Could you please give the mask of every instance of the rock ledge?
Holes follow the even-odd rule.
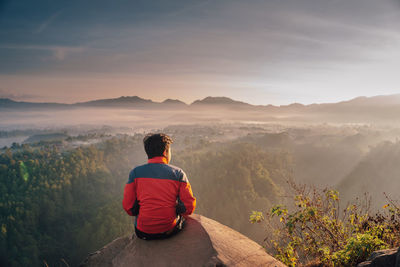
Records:
[[[396,248],[394,249],[389,249],[376,251],[371,254],[367,261],[361,263],[356,267],[400,267],[400,248]]]
[[[98,251],[89,255],[88,258],[80,265],[85,267],[98,266],[110,267],[139,266],[205,266],[209,267],[216,266],[260,266],[283,267],[285,265],[266,253],[260,245],[232,229],[206,217],[198,215],[193,215],[188,217],[187,223],[183,231],[175,236],[165,240],[144,241],[137,238],[127,237],[122,237],[113,241]]]

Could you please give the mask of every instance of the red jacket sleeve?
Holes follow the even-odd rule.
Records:
[[[125,186],[124,190],[124,194],[122,204],[124,209],[130,216],[134,216],[134,214],[132,212],[136,199],[136,188],[132,173],[132,171],[131,171],[128,182]]]
[[[189,215],[193,213],[195,209],[196,205],[196,199],[193,195],[192,189],[190,184],[184,172],[182,172],[183,174],[182,180],[180,182],[179,197],[180,201],[184,204],[185,210],[182,214],[183,215]]]

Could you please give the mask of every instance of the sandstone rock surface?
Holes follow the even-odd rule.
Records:
[[[94,266],[98,267],[105,266],[103,267],[147,266],[186,266],[205,266],[209,267],[216,266],[252,266],[283,267],[285,265],[266,253],[262,247],[250,239],[228,227],[208,218],[198,215],[193,215],[188,217],[186,225],[183,231],[168,239],[164,240],[145,241],[137,238],[123,237],[117,239],[110,243],[100,250],[92,254],[83,262],[81,266],[89,267]]]

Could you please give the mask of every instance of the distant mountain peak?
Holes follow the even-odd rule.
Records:
[[[138,100],[142,100],[143,98],[136,96],[122,96],[118,98],[115,99],[123,99]]]
[[[230,98],[226,97],[215,97],[209,96],[201,100],[197,100],[195,101],[190,105],[197,105],[201,104],[210,105],[242,105],[251,106],[250,104],[243,102],[234,100]]]
[[[152,100],[146,99],[136,96],[122,96],[118,98],[101,99],[84,102],[82,103],[86,103],[103,102],[153,102]]]
[[[80,102],[73,105],[84,106],[115,106],[113,107],[120,106],[140,105],[157,104],[151,100],[142,98],[137,96],[122,96],[118,98],[102,99],[95,100],[84,102]]]
[[[294,102],[296,103],[293,103],[286,106],[289,107],[301,107],[299,108],[304,107],[305,107],[305,105],[300,103]]]
[[[163,101],[162,104],[175,105],[187,105],[187,104],[177,99],[167,99]]]
[[[9,98],[0,98],[0,103],[15,103],[18,101],[15,101]]]
[[[360,96],[347,101],[340,102],[337,104],[349,104],[366,105],[370,105],[375,106],[380,105],[378,106],[395,105],[400,105],[400,94],[394,94],[392,95],[381,95],[368,97],[364,96]]]

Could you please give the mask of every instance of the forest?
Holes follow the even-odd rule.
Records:
[[[127,169],[118,169],[129,164],[124,164],[127,159],[119,156],[118,149],[119,141],[105,143],[103,149],[98,149],[94,147],[79,148],[68,151],[60,152],[55,146],[51,145],[33,149],[27,146],[14,153],[9,149],[0,155],[1,199],[0,205],[1,211],[1,266],[40,266],[46,263],[53,266],[64,260],[74,266],[90,251],[94,250],[114,237],[127,232],[126,225],[129,225],[129,218],[123,216],[120,206],[121,199],[120,192]],[[127,139],[123,146],[132,148],[134,154],[134,142]]]
[[[172,164],[183,168],[187,174],[198,202],[196,212],[229,226],[263,245],[266,237],[273,238],[272,232],[265,229],[279,229],[278,225],[251,224],[249,218],[254,221],[255,211],[269,211],[277,205],[287,205],[288,209],[295,207],[292,200],[295,194],[291,189],[292,182],[299,184],[303,183],[334,186],[345,193],[340,196],[345,200],[355,197],[351,188],[359,188],[359,192],[371,189],[358,186],[368,174],[379,173],[379,166],[391,166],[392,173],[381,173],[388,183],[397,175],[396,163],[399,159],[398,142],[382,141],[388,134],[370,134],[371,129],[360,128],[355,132],[353,128],[321,128],[310,129],[289,128],[282,131],[272,131],[257,127],[221,127],[195,126],[179,126],[163,129],[175,139],[173,146]],[[77,266],[90,253],[97,250],[117,237],[134,233],[132,219],[122,209],[122,193],[130,170],[135,166],[146,162],[141,133],[130,135],[121,134],[117,136],[89,134],[69,137],[63,141],[43,141],[27,144],[14,144],[9,148],[2,148],[0,155],[0,266],[6,266]],[[288,247],[275,247],[270,244],[268,252],[287,262],[291,259],[283,252]],[[86,145],[75,146],[75,141],[86,141]],[[374,196],[382,202],[386,200],[376,192]],[[381,191],[395,186],[393,181],[388,188],[381,184]],[[102,141],[89,142],[100,137]],[[390,195],[395,196],[395,192],[389,190]],[[296,260],[302,260],[300,252]],[[380,159],[391,157],[390,161]],[[280,233],[285,234],[283,226]],[[287,212],[285,216],[294,215]]]
[[[25,145],[14,151],[9,147],[0,156],[0,164],[1,262],[1,266],[39,266],[45,263],[52,267],[64,261],[73,266],[78,265],[88,253],[92,252],[119,236],[132,233],[133,227],[131,219],[122,209],[121,204],[123,187],[127,180],[127,175],[132,167],[145,161],[142,143],[142,134],[110,139],[98,144],[62,151],[53,144],[34,146]],[[253,144],[241,142],[225,143],[209,143],[203,142],[193,146],[189,146],[175,153],[173,163],[185,169],[192,184],[199,204],[197,212],[220,221],[250,236],[260,239],[260,228],[249,224],[247,216],[252,209],[269,206],[280,195],[284,193],[284,181],[290,174],[290,156],[284,152],[267,153]]]

